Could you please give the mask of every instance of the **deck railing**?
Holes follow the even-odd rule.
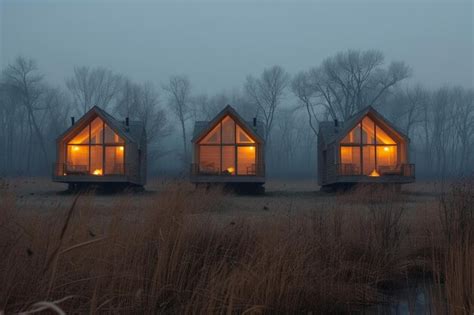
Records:
[[[190,172],[191,176],[254,176],[261,177],[265,176],[265,166],[263,163],[259,164],[253,164],[247,167],[244,171],[240,170],[239,169],[238,174],[233,174],[226,170],[221,170],[217,168],[208,166],[203,167],[196,163],[191,163],[191,167]]]
[[[394,167],[380,166],[376,168],[378,176],[392,176],[415,177],[415,164],[400,164]],[[328,176],[334,175],[339,176],[362,176],[360,166],[355,164],[348,164],[340,163],[342,164],[337,164],[332,167],[328,169]]]
[[[124,176],[128,176],[130,173],[130,168],[128,164],[115,163],[113,169],[107,169],[106,173],[104,168],[103,168],[94,173],[94,171],[90,171],[89,165],[73,165],[65,163],[53,163],[52,172],[53,177],[70,176]]]

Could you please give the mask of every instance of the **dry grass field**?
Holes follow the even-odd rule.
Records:
[[[314,181],[271,181],[266,185],[267,193],[261,196],[236,195],[217,188],[203,190],[181,181],[153,180],[144,193],[98,194],[91,192],[75,194],[60,193],[66,186],[50,183],[48,179],[25,178],[2,180],[0,191],[0,311],[37,313],[48,309],[61,313],[253,313],[371,313],[390,312],[403,299],[403,307],[412,312],[423,303],[422,312],[464,314],[474,312],[474,185],[470,182],[452,184],[420,183],[405,186],[401,193],[378,189],[361,188],[342,194],[320,193]],[[418,294],[408,290],[422,286],[422,303]]]

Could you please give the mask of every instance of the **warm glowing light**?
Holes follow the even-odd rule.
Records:
[[[389,151],[389,147],[386,146],[382,149],[386,152],[388,152]]]
[[[80,148],[77,146],[73,146],[73,151],[78,151]]]
[[[369,176],[374,177],[379,177],[380,175],[375,168],[369,175]]]
[[[95,171],[94,169],[93,175],[102,175],[102,169],[96,169]]]
[[[235,169],[233,167],[229,167],[228,169],[227,167],[227,172],[230,173],[234,173]]]
[[[120,151],[123,151],[124,149],[123,145],[122,147],[121,145],[119,148]]]
[[[252,146],[250,147],[249,148],[250,151],[254,151],[255,149],[256,148]]]

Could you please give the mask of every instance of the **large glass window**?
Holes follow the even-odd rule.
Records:
[[[394,174],[399,169],[398,146],[395,140],[369,117],[365,116],[362,121],[345,136],[341,142],[340,149],[340,153],[341,173],[345,175],[356,175],[379,176],[388,173]]]
[[[361,156],[360,146],[341,146],[341,163],[342,167],[341,172],[348,175],[355,174],[360,174]]]
[[[238,148],[238,152],[237,156],[238,160],[238,175],[254,175],[256,171],[255,168],[255,146],[239,146]]]
[[[104,122],[101,118],[97,117],[67,143],[66,158],[66,174],[72,174],[93,175],[97,176],[108,175],[119,175],[124,174],[124,165],[125,141],[108,126]]]
[[[256,163],[256,150],[255,141],[229,116],[225,116],[199,143],[199,153],[198,160],[199,171],[201,174],[228,175],[255,175]]]
[[[359,144],[361,140],[361,124],[359,123],[345,136],[341,142],[343,144]]]
[[[105,162],[104,160],[105,167],[105,175],[124,174],[124,146],[105,146]]]

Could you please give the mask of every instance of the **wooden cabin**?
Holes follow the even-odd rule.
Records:
[[[265,181],[264,144],[264,131],[263,124],[254,119],[252,123],[245,120],[228,104],[213,120],[196,122],[192,141],[193,151],[191,170],[191,181],[196,184],[201,183],[241,184],[261,190]]]
[[[351,185],[359,183],[387,183],[400,184],[414,182],[415,178],[415,165],[410,163],[408,153],[409,139],[392,124],[373,108],[369,106],[354,115],[345,122],[341,123],[337,121],[320,123],[318,138],[318,182],[323,189],[338,186]]]
[[[57,156],[53,171],[52,181],[67,183],[72,187],[88,184],[105,184],[141,186],[146,185],[146,134],[144,126],[141,122],[125,120],[119,121],[100,108],[95,106],[76,122],[71,118],[73,125],[57,138]]]

